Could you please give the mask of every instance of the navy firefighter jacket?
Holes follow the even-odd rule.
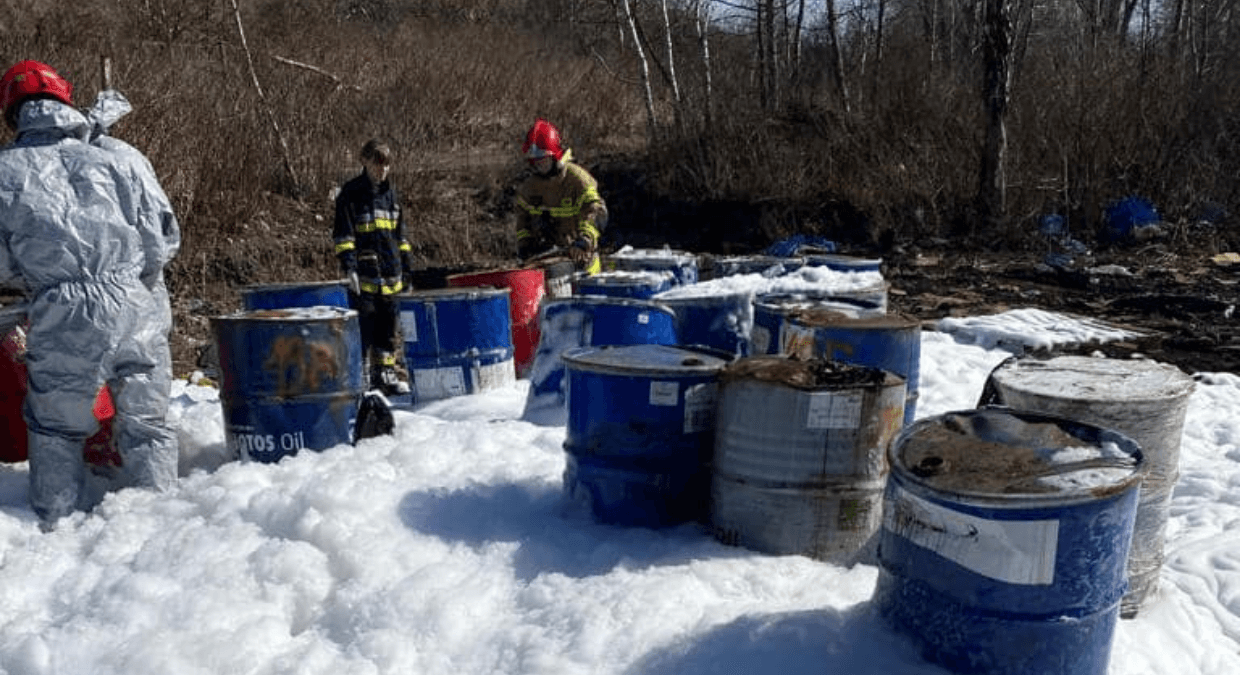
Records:
[[[412,268],[411,247],[406,235],[407,229],[397,193],[388,180],[376,186],[364,171],[343,186],[335,201],[335,217],[333,229],[335,252],[345,273],[357,271],[362,292],[388,295],[399,293],[403,288],[402,273]]]

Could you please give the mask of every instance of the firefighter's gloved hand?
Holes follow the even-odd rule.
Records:
[[[571,260],[579,267],[589,263],[594,254],[594,244],[588,237],[578,237],[571,245],[568,249],[568,254]]]
[[[359,277],[357,271],[349,271],[347,274],[347,281],[349,290],[355,294],[360,294],[361,290]]]

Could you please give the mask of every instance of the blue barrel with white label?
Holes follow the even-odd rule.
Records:
[[[796,313],[815,309],[838,312],[849,318],[881,316],[886,313],[885,308],[870,300],[843,295],[792,293],[780,294],[762,294],[753,299],[753,324],[750,334],[750,355],[775,354],[787,353],[784,347],[784,324],[790,316]]]
[[[609,271],[660,271],[672,273],[672,286],[682,286],[697,283],[699,279],[699,269],[697,255],[668,248],[660,249],[636,249],[625,247],[607,257],[603,267]]]
[[[357,409],[365,389],[362,377],[362,353],[357,311],[337,307],[317,306],[312,307],[260,310],[211,318],[211,330],[218,351],[221,375],[220,392],[226,442],[237,458],[261,462],[276,462],[303,449],[320,450],[352,442]]]
[[[250,285],[245,287],[240,291],[243,307],[247,311],[270,309],[322,306],[349,307],[348,289],[343,280],[320,282],[294,282]]]
[[[904,411],[905,424],[911,424],[914,420],[919,389],[921,338],[920,322],[914,318],[896,314],[855,318],[850,318],[836,312],[818,308],[792,314],[784,324],[782,339],[785,353],[807,358],[817,357],[878,368],[898,375],[906,380],[908,398]]]
[[[508,289],[488,287],[452,287],[418,292],[397,296],[405,359],[411,385],[412,401],[416,404],[493,390],[514,383],[516,379]]]
[[[677,341],[675,315],[669,307],[647,300],[593,296],[582,296],[544,301],[540,311],[540,340],[528,377],[530,382],[522,420],[545,426],[563,426],[567,421],[565,369],[561,354],[567,350],[580,347],[650,344],[675,345]]]
[[[610,524],[651,527],[669,526],[691,521],[705,521],[708,516],[710,465],[715,429],[715,410],[719,372],[731,359],[715,352],[664,345],[632,345],[612,347],[585,347],[566,351],[562,356],[567,368],[567,431],[564,446],[567,456],[563,490],[570,500],[587,505],[596,520]]]
[[[878,552],[880,571],[873,602],[886,623],[915,642],[925,659],[961,674],[1045,675],[1106,675],[1112,638],[1126,584],[1125,572],[1144,467],[1143,455],[1134,440],[1119,433],[1059,417],[1000,408],[947,413],[920,421],[903,431],[889,447],[890,470],[884,500]]]
[[[581,276],[573,280],[573,294],[579,296],[595,295],[600,296],[639,299],[648,299],[658,293],[668,290],[673,285],[674,275],[669,271],[614,271]]]

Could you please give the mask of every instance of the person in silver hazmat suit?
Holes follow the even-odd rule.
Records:
[[[91,407],[102,384],[110,387],[115,409],[113,433],[122,462],[121,475],[111,477],[111,487],[137,486],[165,490],[176,483],[178,454],[176,433],[166,425],[172,375],[168,338],[172,317],[162,271],[180,247],[180,231],[169,201],[146,158],[134,147],[107,135],[108,127],[130,108],[117,92],[102,92],[93,112],[85,114],[72,107],[72,85],[46,64],[23,60],[0,77],[0,107],[15,139],[0,150],[0,284],[24,289],[28,303],[27,365],[28,391],[23,409],[29,432],[30,503],[44,531],[72,512],[91,508],[82,444],[98,428]]]

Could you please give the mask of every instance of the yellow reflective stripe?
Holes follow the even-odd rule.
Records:
[[[397,226],[397,221],[387,218],[380,218],[376,217],[373,221],[360,223],[355,228],[357,232],[373,232],[379,230],[395,230]]]
[[[381,365],[390,366],[395,366],[397,363],[397,358],[395,354],[391,352],[381,352],[379,362],[380,360]]]
[[[518,207],[525,211],[527,213],[533,216],[541,216],[546,210],[541,207],[537,207],[530,205],[527,201],[520,197],[517,197],[516,202]]]
[[[403,252],[411,252],[412,248],[409,242],[403,240],[399,246],[399,250]]]
[[[359,284],[359,288],[364,292],[376,294],[389,295],[396,294],[402,291],[404,286],[402,281],[398,280],[392,283],[380,285],[372,282],[362,281]]]
[[[526,229],[521,229],[516,231],[516,238],[519,239],[527,238],[532,236],[531,232]]]
[[[597,274],[601,272],[601,259],[599,256],[595,255],[585,270],[586,274],[591,275]]]
[[[338,254],[347,251],[355,249],[355,243],[352,241],[342,241],[344,242],[337,243],[335,247],[335,253]]]
[[[578,232],[591,238],[591,240],[597,243],[600,237],[600,233],[591,221],[582,221],[578,227]]]

